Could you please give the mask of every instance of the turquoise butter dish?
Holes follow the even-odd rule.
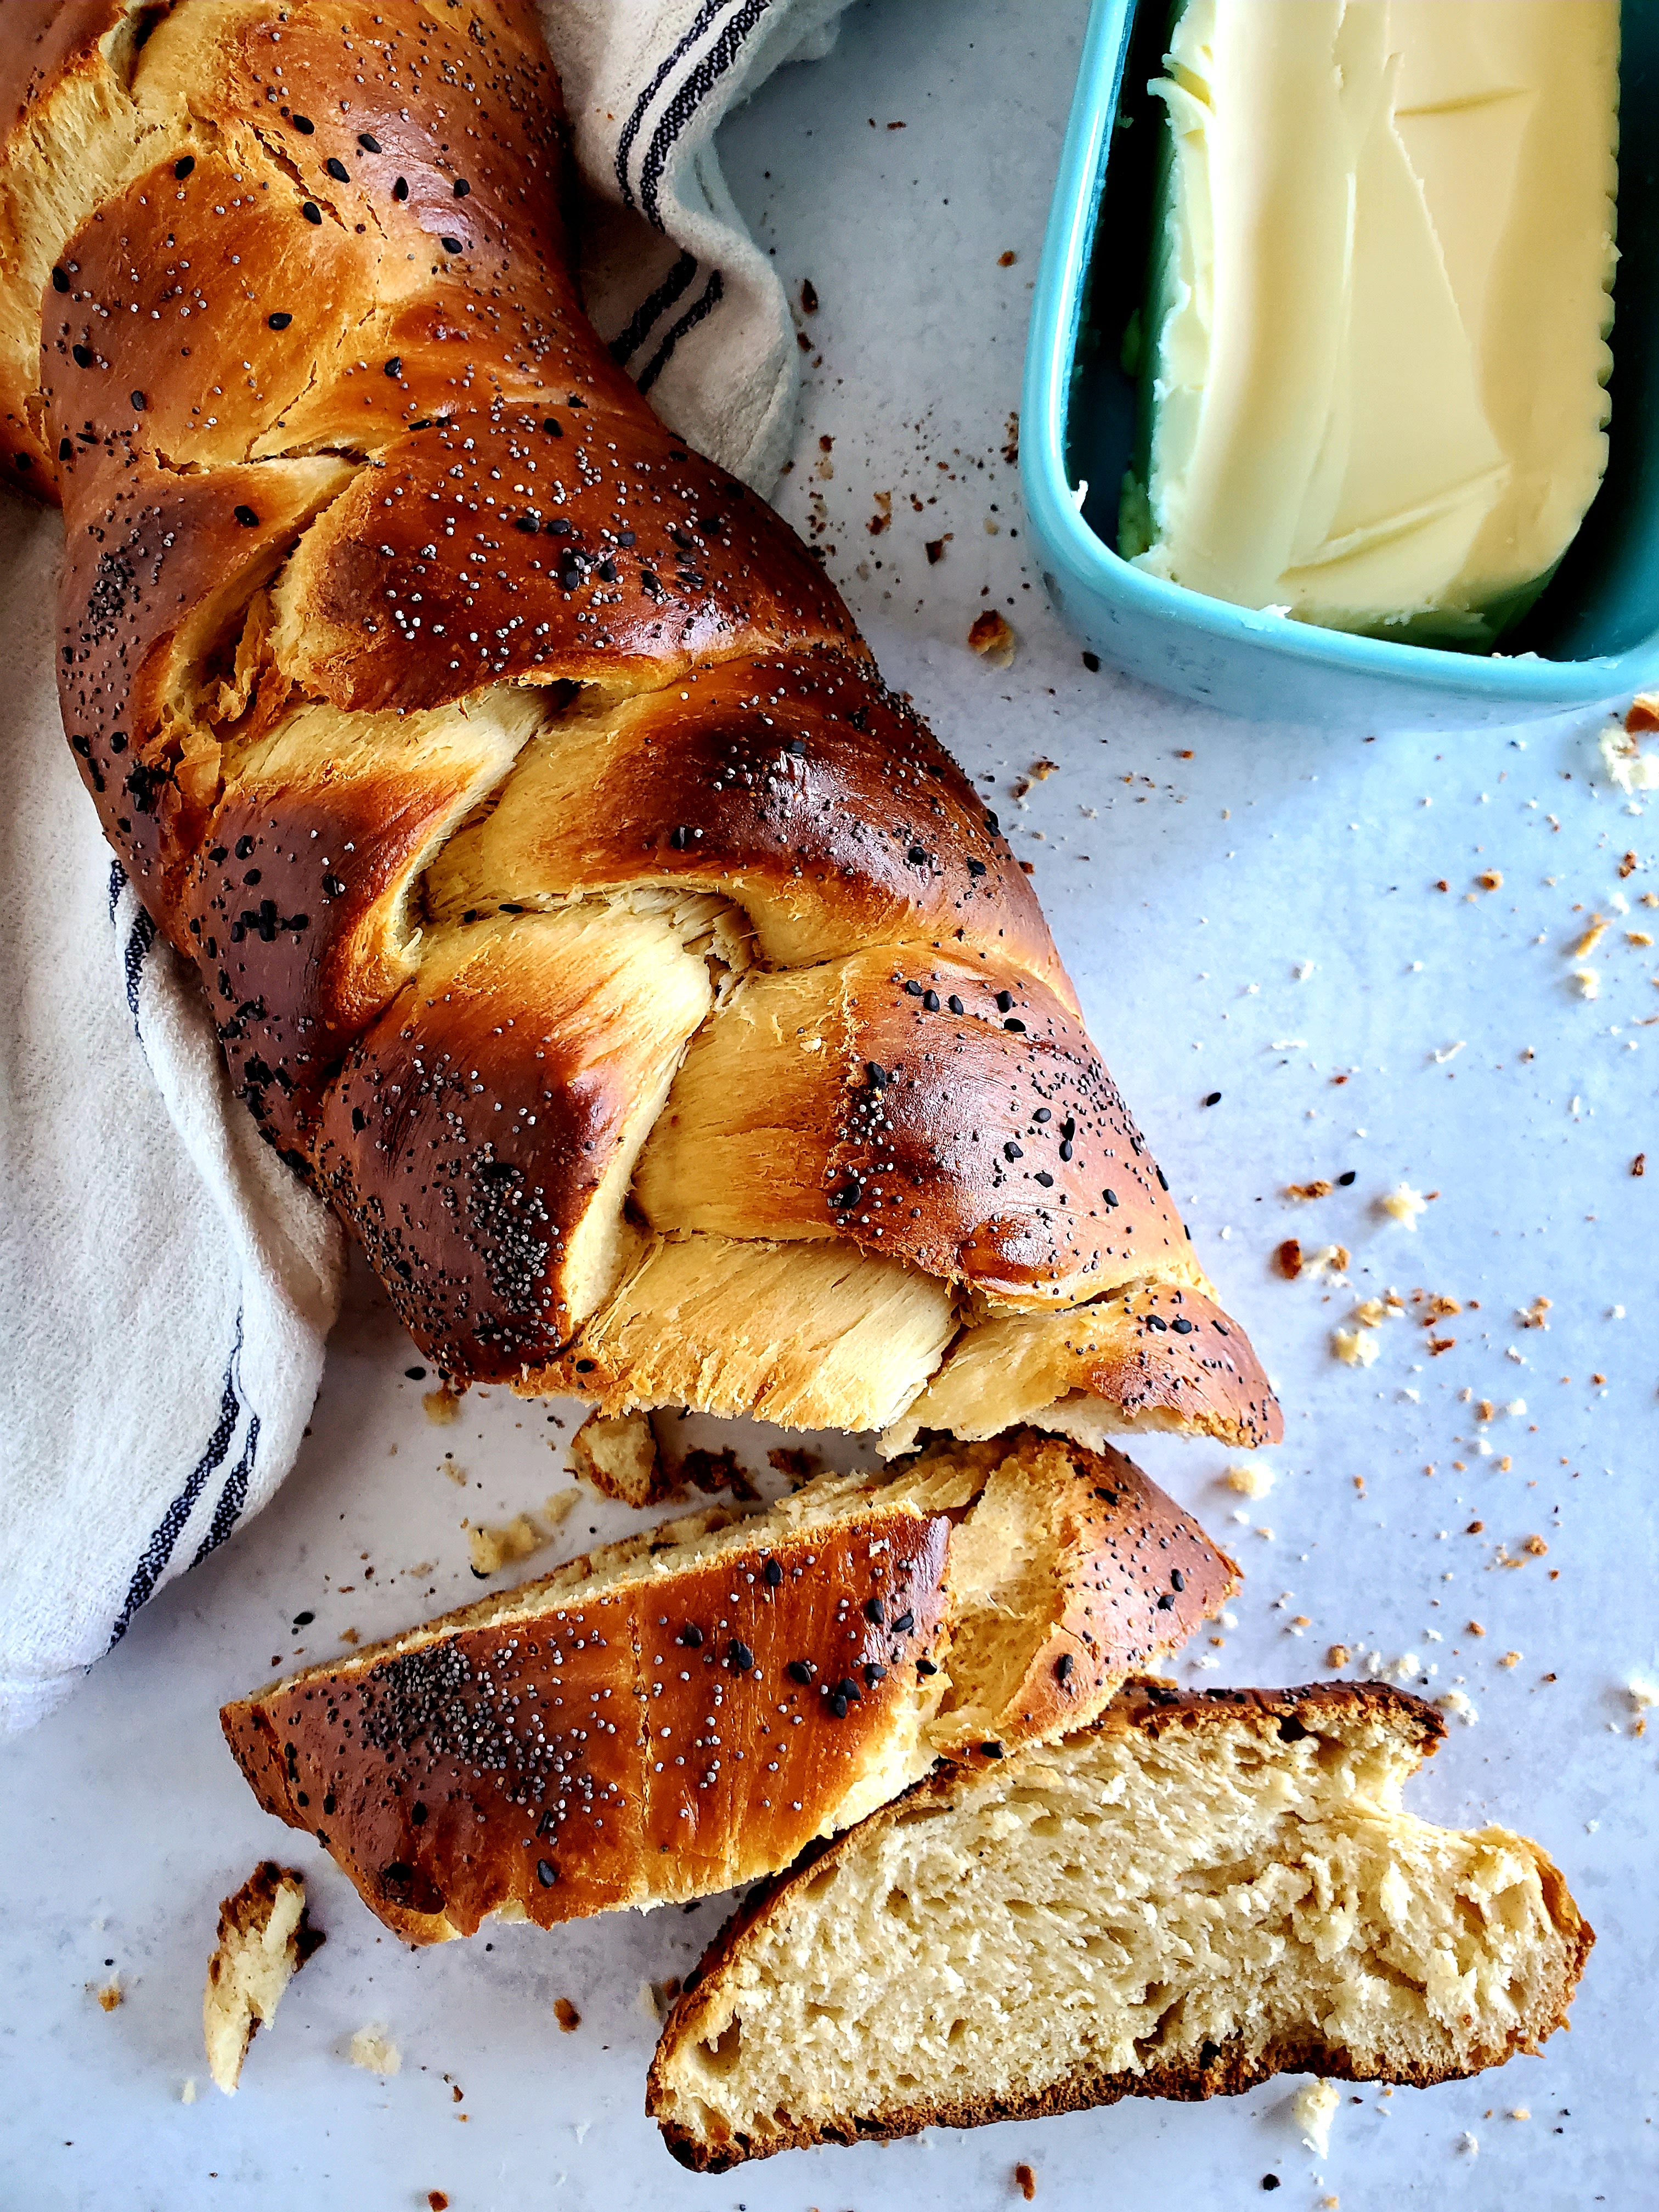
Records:
[[[1024,370],[1020,446],[1023,490],[1047,590],[1067,623],[1100,656],[1136,677],[1203,703],[1245,716],[1366,731],[1497,726],[1619,702],[1659,684],[1659,158],[1633,131],[1621,139],[1608,471],[1579,532],[1536,605],[1494,653],[1464,653],[1352,634],[1216,600],[1132,566],[1116,552],[1121,490],[1135,449],[1138,392],[1123,363],[1125,335],[1145,300],[1163,109],[1146,88],[1161,72],[1170,19],[1167,0],[1094,0],[1037,278]],[[1639,116],[1659,88],[1659,8],[1623,9],[1620,107]]]

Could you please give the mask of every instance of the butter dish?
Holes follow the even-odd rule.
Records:
[[[1137,393],[1131,356],[1146,287],[1162,125],[1161,103],[1147,88],[1161,75],[1171,17],[1165,0],[1094,0],[1039,271],[1025,365],[1021,441],[1023,488],[1047,589],[1069,624],[1103,657],[1140,678],[1246,716],[1367,730],[1494,726],[1598,706],[1659,683],[1659,354],[1650,325],[1659,274],[1659,173],[1633,157],[1621,163],[1612,404],[1606,478],[1576,538],[1532,611],[1485,654],[1328,628],[1205,596],[1118,555],[1120,496],[1137,451]],[[1659,77],[1659,24],[1647,9],[1624,9],[1620,104],[1634,113]]]

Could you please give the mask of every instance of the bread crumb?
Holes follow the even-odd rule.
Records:
[[[562,2033],[568,2033],[575,2031],[580,2024],[580,2014],[568,1998],[561,1996],[555,2002],[554,2011],[556,2021]]]
[[[1639,1711],[1659,1705],[1659,1685],[1647,1678],[1632,1674],[1626,1686],[1626,1691],[1633,1706]]]
[[[1458,2149],[1472,2158],[1478,2155],[1479,2145],[1477,2137],[1471,2132],[1466,2131],[1460,2136]]]
[[[550,1494],[543,1505],[541,1523],[526,1512],[501,1525],[462,1523],[466,1531],[472,1572],[480,1578],[486,1578],[504,1566],[530,1557],[555,1540],[560,1525],[574,1506],[580,1492],[574,1487]]]
[[[210,1959],[203,2002],[204,2039],[211,2079],[224,2094],[234,2094],[246,2055],[258,2029],[270,2023],[289,1981],[325,1940],[321,1932],[310,1925],[303,1876],[266,1859],[236,1893],[221,1904],[216,1949]]]
[[[1322,1199],[1330,1194],[1334,1187],[1328,1180],[1317,1179],[1308,1183],[1286,1185],[1285,1194],[1288,1197],[1304,1202]]]
[[[1334,1282],[1345,1275],[1352,1257],[1348,1249],[1339,1244],[1330,1244],[1303,1256],[1302,1273],[1316,1277],[1328,1274]]]
[[[338,1640],[350,1646],[356,1646],[361,1641],[361,1631],[354,1626],[342,1630],[339,1633]]]
[[[1392,1191],[1379,1197],[1376,1203],[1376,1211],[1414,1232],[1418,1218],[1425,1211],[1428,1201],[1421,1194],[1402,1182]]]
[[[1375,1334],[1363,1328],[1346,1329],[1339,1328],[1332,1333],[1331,1344],[1334,1355],[1346,1364],[1356,1367],[1368,1367],[1375,1362],[1380,1353],[1380,1340]]]
[[[1607,925],[1605,920],[1598,914],[1594,915],[1589,926],[1570,949],[1570,957],[1576,959],[1585,959],[1595,949],[1606,933]]]
[[[1478,1720],[1478,1711],[1464,1692],[1453,1687],[1443,1693],[1435,1701],[1440,1707],[1467,1726],[1474,1726]]]
[[[994,610],[986,610],[976,617],[969,629],[968,641],[970,648],[990,665],[1001,669],[1012,665],[1018,643],[1016,634],[1002,615]]]
[[[1599,972],[1587,966],[1573,970],[1573,980],[1577,987],[1580,997],[1588,1002],[1599,1000],[1600,984]]]
[[[112,1976],[107,1983],[92,1990],[100,2008],[107,2013],[118,2008],[125,2000],[125,1992],[121,1987],[118,1974]]]
[[[422,1402],[428,1419],[437,1425],[449,1425],[457,1419],[460,1402],[459,1395],[441,1386],[436,1389],[423,1394]]]
[[[1519,2121],[1529,2120],[1531,2117],[1529,2109],[1522,2106],[1510,2109],[1508,2116],[1511,2120]]]
[[[349,2058],[352,2064],[385,2078],[394,2076],[399,2072],[402,2062],[401,2052],[383,2025],[368,2025],[356,2031],[350,2039]]]
[[[1224,1478],[1228,1487],[1241,1495],[1253,1498],[1263,1497],[1272,1490],[1274,1480],[1273,1470],[1255,1462],[1237,1462],[1228,1467]]]
[[[1545,1316],[1552,1308],[1553,1301],[1547,1297],[1540,1295],[1534,1298],[1529,1307],[1517,1310],[1516,1318],[1521,1327],[1530,1328],[1547,1328],[1549,1325]]]
[[[1599,749],[1606,775],[1616,787],[1631,796],[1638,792],[1659,788],[1659,756],[1643,753],[1635,740],[1635,732],[1659,727],[1659,722],[1648,718],[1652,711],[1649,702],[1639,697],[1626,717],[1625,731],[1609,727],[1600,738]]]
[[[1027,2203],[1033,2201],[1036,2193],[1036,2182],[1034,2170],[1029,2164],[1020,2163],[1014,2169],[1013,2179]]]
[[[1479,873],[1474,879],[1480,889],[1490,891],[1502,888],[1504,880],[1501,872],[1496,869],[1488,869]]]
[[[1390,1310],[1382,1299],[1372,1298],[1360,1302],[1357,1306],[1352,1318],[1364,1328],[1372,1328],[1377,1327],[1387,1316]]]
[[[1502,1656],[1498,1663],[1506,1669],[1512,1669],[1521,1662],[1523,1655],[1518,1650],[1511,1650]]]
[[[1297,1238],[1289,1238],[1283,1241],[1278,1247],[1274,1255],[1275,1264],[1280,1275],[1286,1280],[1296,1280],[1303,1270],[1302,1247]]]
[[[185,2105],[191,2105],[198,2100],[198,2084],[195,2077],[187,2077],[184,2082],[180,2090],[179,2101]]]
[[[428,2191],[427,2201],[429,2212],[448,2212],[450,2200],[446,2193],[439,2189]]]
[[[1322,2159],[1328,2154],[1331,2124],[1340,2103],[1340,2094],[1334,2081],[1318,2079],[1307,2084],[1295,2097],[1291,2111],[1309,2147]]]

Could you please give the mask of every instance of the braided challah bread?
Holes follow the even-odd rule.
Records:
[[[675,1403],[793,1425],[988,1437],[1024,1419],[1096,1444],[1105,1432],[1161,1424],[1253,1444],[1279,1435],[1279,1409],[1247,1340],[1218,1309],[1165,1184],[1093,1047],[1029,884],[969,781],[878,676],[840,597],[780,519],[656,420],[585,319],[570,270],[566,125],[527,0],[8,1],[0,56],[0,403],[7,472],[64,507],[60,692],[65,728],[113,847],[163,932],[200,969],[234,1080],[267,1134],[357,1233],[410,1331],[447,1378],[582,1393],[611,1413]]]

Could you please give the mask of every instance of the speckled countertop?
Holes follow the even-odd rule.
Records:
[[[684,1972],[723,1917],[720,1904],[408,1953],[377,1928],[319,1854],[312,1887],[328,1936],[228,2102],[205,2081],[198,1996],[218,1900],[264,1852],[298,1843],[260,1815],[220,1741],[215,1708],[228,1693],[473,1595],[462,1520],[501,1521],[562,1487],[572,1412],[476,1392],[447,1427],[428,1419],[412,1352],[364,1272],[355,1273],[307,1447],[279,1501],[231,1546],[162,1595],[65,1710],[0,1755],[0,2205],[21,2212],[224,2207],[483,2208],[991,2208],[1021,2203],[1012,2169],[1033,2168],[1039,2206],[1178,2199],[1188,2212],[1255,2203],[1271,2174],[1286,2212],[1657,2204],[1655,1881],[1659,1719],[1644,1736],[1629,1682],[1659,1672],[1659,1546],[1650,1496],[1659,1375],[1659,814],[1608,784],[1591,726],[1371,744],[1232,724],[1087,671],[1027,570],[1012,443],[1028,299],[1084,18],[1073,0],[890,0],[855,9],[830,61],[788,71],[726,128],[730,180],[793,287],[810,277],[819,301],[786,512],[818,541],[880,655],[1014,825],[1109,1062],[1150,1136],[1226,1301],[1249,1325],[1286,1404],[1288,1436],[1264,1498],[1228,1489],[1224,1451],[1160,1438],[1139,1455],[1239,1555],[1249,1578],[1228,1626],[1193,1647],[1179,1671],[1195,1683],[1299,1681],[1329,1671],[1331,1647],[1462,1708],[1413,1801],[1431,1818],[1521,1826],[1557,1856],[1600,1936],[1568,2035],[1493,2076],[1427,2093],[1345,2092],[1326,2159],[1303,2146],[1285,2082],[1206,2107],[1139,2106],[855,2151],[797,2154],[716,2181],[681,2174],[641,2116],[653,2021],[641,1985]],[[969,654],[965,632],[985,606],[1000,607],[1020,640],[1006,672]],[[403,2064],[384,2082],[346,2063],[354,2030],[384,2023]],[[1373,1364],[1343,1364],[1332,1340],[1364,1300],[1382,1301]],[[1347,1249],[1346,1282],[1274,1265],[1289,1238]],[[582,1510],[542,1564],[613,1532],[626,1516]],[[1376,1207],[1401,1182],[1430,1199],[1411,1230]]]

